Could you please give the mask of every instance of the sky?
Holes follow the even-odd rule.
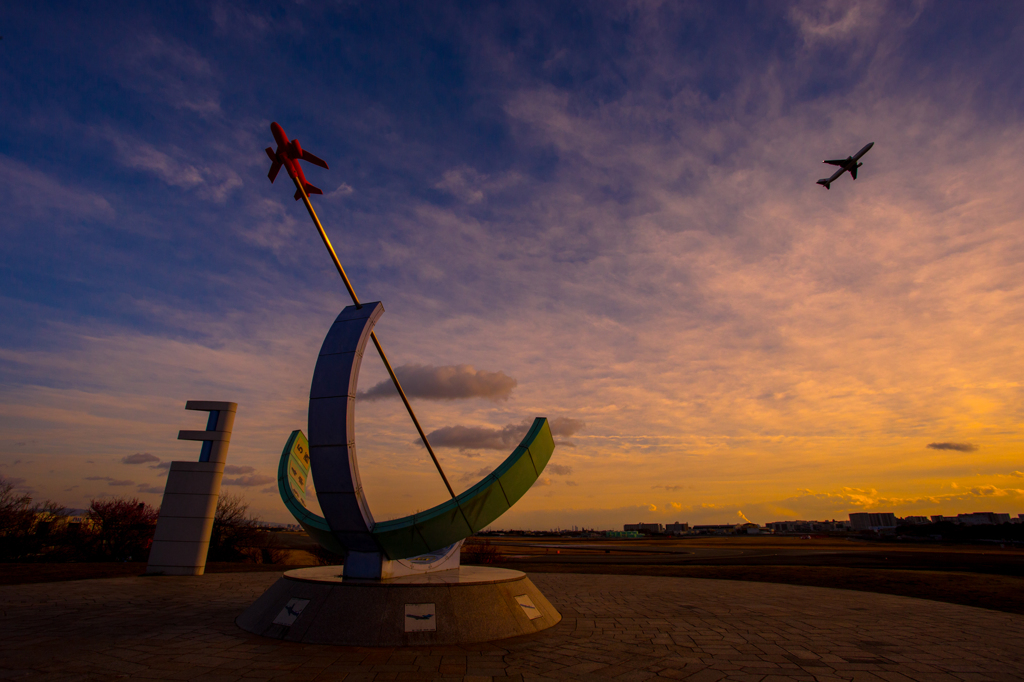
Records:
[[[844,518],[853,511],[891,511],[900,516],[990,511],[1024,514],[1024,192],[1024,6],[1014,3],[898,2],[213,2],[162,5],[9,3],[0,18],[0,474],[29,494],[77,509],[114,494],[159,504],[169,461],[198,459],[198,443],[175,440],[179,429],[204,429],[205,413],[184,411],[186,399],[238,402],[223,491],[242,495],[265,521],[291,521],[276,492],[276,462],[292,429],[306,429],[309,384],[321,342],[348,295],[287,177],[267,181],[272,120],[331,166],[305,172],[325,193],[312,199],[361,300],[385,303],[377,332],[456,491],[472,486],[508,456],[534,417],[548,417],[558,445],[538,484],[493,528],[616,527],[637,521],[707,523]],[[368,353],[362,367],[356,426],[360,472],[375,519],[395,518],[442,503],[448,496],[377,358]],[[834,170],[820,160],[847,156],[874,141],[855,182],[847,174],[826,190],[814,182]]]

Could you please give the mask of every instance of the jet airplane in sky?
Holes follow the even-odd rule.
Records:
[[[306,179],[298,161],[307,161],[328,170],[328,164],[318,157],[303,149],[297,139],[289,140],[279,123],[273,122],[271,126],[271,131],[278,145],[276,152],[268,147],[265,151],[272,161],[272,166],[268,174],[269,179],[273,183],[283,164],[291,178],[297,178],[305,189],[307,194],[323,194],[322,190],[310,184]],[[294,197],[297,201],[301,196],[301,192],[297,189]]]
[[[857,177],[857,169],[864,164],[859,162],[859,159],[871,149],[874,143],[872,142],[866,145],[857,153],[844,159],[824,160],[823,163],[838,166],[840,167],[831,177],[818,180],[817,184],[824,186],[827,190],[830,189],[830,184],[840,177],[843,173],[849,171],[855,181]]]

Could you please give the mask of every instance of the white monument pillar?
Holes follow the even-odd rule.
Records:
[[[175,461],[171,463],[146,573],[160,573],[170,575],[200,575],[204,573],[212,528],[237,404],[232,402],[200,401],[188,401],[185,409],[210,412],[206,431],[181,430],[177,439],[203,441],[199,462]]]

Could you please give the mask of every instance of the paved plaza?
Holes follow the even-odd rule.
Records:
[[[261,638],[237,629],[233,619],[280,576],[275,573],[237,573],[187,577],[138,577],[0,587],[0,679],[49,680],[318,680],[391,680],[586,679],[772,682],[783,680],[826,680],[947,682],[1024,679],[1024,616],[887,595],[773,584],[638,576],[535,574],[529,576],[563,614],[563,622],[542,633],[490,644],[409,649],[376,649],[297,644]]]

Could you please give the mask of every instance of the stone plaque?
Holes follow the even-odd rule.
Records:
[[[515,596],[515,600],[520,606],[531,621],[542,616],[539,610],[532,602],[529,596],[524,594]]]
[[[435,603],[426,603],[422,604],[405,604],[405,632],[436,631]]]
[[[309,602],[311,600],[292,598],[288,602],[272,623],[285,626],[292,626]]]

